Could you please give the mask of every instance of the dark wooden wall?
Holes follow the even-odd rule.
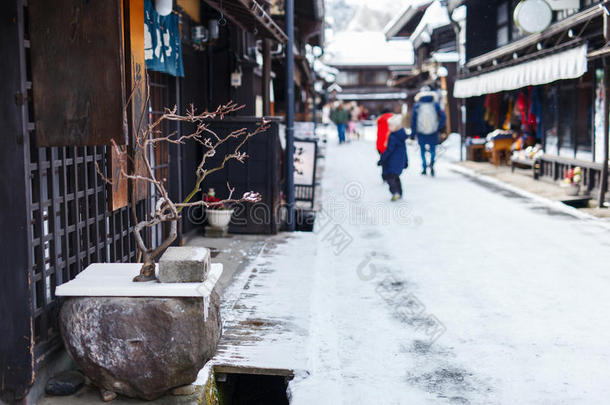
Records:
[[[0,143],[0,231],[2,236],[0,243],[0,398],[8,402],[24,397],[33,381],[34,372],[33,355],[33,341],[31,307],[31,283],[28,277],[28,239],[27,196],[26,185],[30,184],[26,176],[24,161],[25,152],[24,143],[25,107],[18,102],[19,95],[25,93],[23,86],[22,43],[20,24],[23,24],[23,9],[18,1],[8,1],[4,3],[0,19],[0,51],[5,59],[0,65],[0,73],[2,80],[0,87],[0,126],[1,130]]]
[[[497,24],[496,21],[496,5],[497,1],[493,0],[476,0],[468,2],[466,30],[466,56],[468,60],[495,49],[497,36],[496,29]]]

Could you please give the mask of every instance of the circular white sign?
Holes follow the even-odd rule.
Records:
[[[553,14],[550,6],[545,0],[522,0],[516,7],[514,13],[514,19],[517,26],[526,33],[537,33],[542,31],[549,27],[552,22]]]

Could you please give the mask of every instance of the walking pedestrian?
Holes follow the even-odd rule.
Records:
[[[368,119],[368,112],[364,105],[360,105],[359,108],[358,115],[358,119],[359,121],[363,121]]]
[[[407,138],[407,134],[405,130],[402,126],[402,117],[399,115],[392,115],[388,121],[388,125],[390,132],[388,139],[387,146],[380,159],[378,165],[382,165],[382,177],[388,183],[390,192],[392,195],[391,201],[396,201],[402,197],[403,193],[400,177],[402,171],[408,167],[408,157],[405,142]]]
[[[387,146],[388,136],[390,132],[388,126],[388,119],[392,117],[392,115],[388,109],[383,109],[381,116],[377,120],[377,138],[376,147],[380,157],[384,152]]]
[[[437,100],[436,93],[432,92],[429,88],[424,87],[415,97],[415,104],[413,111],[411,122],[411,137],[417,137],[420,149],[422,164],[422,175],[426,175],[428,165],[426,159],[426,146],[428,146],[430,151],[430,162],[429,164],[431,177],[435,175],[434,167],[436,154],[436,147],[438,143],[439,133],[440,129],[445,126],[446,117],[445,113],[441,108]]]
[[[357,130],[358,118],[359,109],[357,103],[353,102],[349,111],[350,115],[350,119],[348,125],[348,132],[350,136],[349,140],[354,138],[359,140],[359,134]]]
[[[331,113],[331,119],[335,124],[337,128],[338,135],[339,141],[339,145],[345,142],[346,127],[349,120],[349,111],[345,110],[342,102],[339,102],[336,109]]]

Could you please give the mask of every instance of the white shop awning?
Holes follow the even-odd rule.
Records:
[[[476,76],[457,80],[454,86],[454,98],[466,98],[505,91],[514,90],[532,85],[538,85],[550,83],[558,80],[573,79],[580,77],[587,72],[587,44],[544,57]]]
[[[342,93],[337,95],[337,100],[354,100],[352,101],[361,100],[406,100],[408,96],[408,92],[386,92],[384,93],[366,93],[362,94],[354,93]]]

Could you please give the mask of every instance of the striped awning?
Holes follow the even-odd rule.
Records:
[[[506,91],[514,90],[532,85],[540,85],[549,83],[559,80],[573,79],[583,76],[587,71],[587,44],[583,45],[543,57],[475,76],[459,79],[455,82],[453,96],[457,98],[466,98]]]

